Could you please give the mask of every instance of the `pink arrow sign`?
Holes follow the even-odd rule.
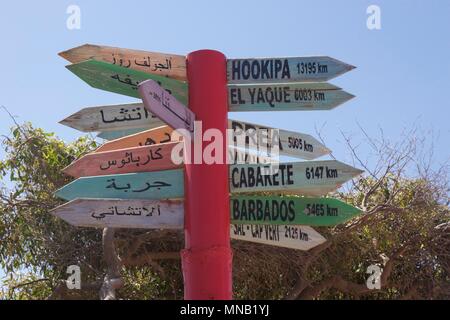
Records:
[[[154,80],[148,80],[140,83],[138,90],[140,95],[147,110],[155,115],[174,129],[184,129],[189,132],[192,139],[194,128],[195,114],[163,88]]]

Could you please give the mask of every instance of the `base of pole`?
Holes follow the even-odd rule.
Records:
[[[223,275],[231,274],[232,270],[232,250],[228,247],[214,247],[195,251],[186,249],[181,251],[182,267],[184,282],[196,283],[196,292],[188,292],[190,286],[184,286],[185,290],[184,295],[191,300],[232,300],[232,281],[227,277],[224,278]],[[222,292],[221,296],[214,294],[217,292]],[[217,290],[218,287],[222,289]]]

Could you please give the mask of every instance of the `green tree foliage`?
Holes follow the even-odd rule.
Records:
[[[232,242],[234,253],[234,290],[236,299],[395,299],[420,298],[425,299],[450,298],[449,275],[450,232],[449,221],[447,166],[432,174],[428,169],[411,179],[405,173],[406,165],[415,163],[414,141],[410,141],[400,148],[380,148],[379,161],[374,170],[365,167],[367,174],[355,181],[349,190],[333,195],[364,209],[364,214],[348,223],[331,228],[316,228],[329,240],[324,244],[306,252],[236,241]],[[97,299],[109,266],[104,254],[101,230],[73,227],[49,214],[49,210],[63,203],[52,194],[71,180],[60,172],[63,168],[82,155],[95,149],[97,145],[90,137],[83,137],[72,143],[65,143],[52,134],[25,124],[13,128],[10,135],[3,138],[4,159],[0,163],[2,181],[0,192],[0,265],[9,275],[0,297],[6,299]],[[121,280],[115,295],[121,299],[181,299],[183,295],[182,278],[178,251],[183,248],[183,234],[177,231],[129,230],[115,230],[113,237],[118,256]],[[68,290],[64,282],[67,277],[66,270],[69,265],[79,265],[82,271],[82,290]],[[381,290],[369,290],[366,285],[367,267],[375,263],[382,267]]]

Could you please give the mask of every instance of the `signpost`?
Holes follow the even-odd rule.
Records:
[[[278,151],[280,156],[289,156],[302,159],[311,160],[331,153],[331,151],[313,137],[309,135],[301,133],[268,127],[236,120],[228,120],[229,128],[233,130],[233,142],[240,147],[256,146],[257,150],[273,150],[274,146],[278,144]],[[240,140],[244,140],[244,145],[240,144]],[[239,139],[242,135],[244,139]]]
[[[138,86],[140,82],[150,79],[157,81],[165,89],[181,102],[186,104],[188,99],[188,88],[185,82],[147,73],[126,68],[100,61],[92,60],[81,62],[67,66],[67,68],[91,86],[95,88],[120,94],[137,98],[139,98],[138,90]]]
[[[355,68],[355,67],[335,59],[325,56],[312,57],[298,57],[276,58],[261,58],[239,59],[229,59],[227,62],[227,76],[229,84],[262,83],[311,82],[318,82],[327,81],[335,77],[345,73]]]
[[[333,85],[326,83],[290,83],[286,84],[270,84],[248,85],[228,85],[229,99],[229,111],[237,112],[250,111],[292,111],[301,110],[305,111],[316,110],[330,110],[347,101],[353,98],[354,96]]]
[[[184,218],[184,208],[182,200],[167,200],[161,201],[143,200],[91,199],[75,199],[50,211],[50,213],[64,220],[72,225],[80,227],[88,227],[103,228],[107,227],[116,228],[167,229],[182,229]]]
[[[182,166],[173,163],[171,159],[171,154],[172,150],[178,143],[170,143],[132,148],[105,152],[91,153],[77,160],[63,170],[67,174],[76,178],[87,176],[107,175],[128,173],[156,171],[180,168]]]
[[[184,194],[184,174],[181,168],[176,170],[170,170],[114,175],[83,177],[76,180],[68,184],[57,191],[55,195],[61,198],[69,201],[78,198],[98,198],[121,199],[145,199],[149,200],[172,199],[183,198]]]
[[[139,71],[184,81],[186,80],[186,57],[181,55],[168,54],[144,51],[140,50],[134,50],[118,48],[114,47],[87,44],[59,53],[59,55],[72,63],[78,63],[92,59]]]
[[[324,195],[337,189],[346,182],[364,172],[340,162],[334,160],[324,161],[291,162],[274,165],[243,164],[230,166],[229,178],[230,182],[230,192],[235,193],[262,192],[269,192],[286,193],[306,195]]]
[[[160,119],[174,129],[183,129],[188,131],[191,137],[193,137],[194,130],[195,114],[183,104],[165,90],[154,80],[147,80],[138,85],[138,91],[144,103],[146,109],[150,112],[154,114]]]
[[[336,199],[328,198],[309,198],[290,196],[234,196],[231,198],[230,211],[232,223],[237,224],[259,224],[284,225],[332,226],[345,222],[361,213],[361,210]]]
[[[103,131],[114,131],[123,129],[140,128],[152,128],[164,125],[164,123],[158,118],[147,111],[142,103],[138,103],[131,104],[111,105],[85,108],[75,113],[59,122],[62,124],[84,132]]]
[[[332,226],[343,223],[360,214],[361,210],[337,199],[297,197],[292,194],[319,196],[334,191],[347,181],[359,175],[362,171],[337,161],[275,162],[276,155],[312,160],[332,152],[310,135],[228,119],[227,112],[265,111],[329,110],[351,99],[353,95],[325,82],[354,68],[350,65],[326,56],[308,57],[229,59],[218,51],[202,50],[183,56],[86,44],[59,54],[73,63],[67,68],[93,87],[141,99],[144,103],[85,108],[60,122],[83,132],[100,131],[99,137],[111,140],[93,152],[72,163],[63,171],[77,179],[56,192],[57,196],[70,201],[51,212],[74,226],[95,227],[165,229],[185,229],[185,248],[181,253],[186,299],[232,299],[232,255],[229,238],[307,251],[327,240],[309,226]],[[232,140],[221,143],[219,153],[224,158],[211,164],[186,162],[176,165],[172,160],[172,152],[184,139],[173,135],[175,129],[184,129],[195,141],[183,155],[194,154],[194,150],[202,154],[210,144],[202,139],[206,131],[212,129],[229,139],[226,128],[233,129]],[[201,121],[201,126],[194,131],[194,120]],[[243,194],[265,192],[264,196]]]
[[[230,228],[230,235],[232,239],[246,241],[280,247],[288,248],[306,251],[326,242],[326,239],[312,228],[307,226],[283,225],[242,225],[232,224]]]

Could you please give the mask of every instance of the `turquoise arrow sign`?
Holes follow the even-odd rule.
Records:
[[[153,200],[182,198],[184,195],[184,177],[182,168],[175,170],[171,170],[150,172],[114,175],[87,177],[83,177],[78,179],[58,190],[55,195],[61,198],[69,201],[77,198],[98,198],[121,199],[142,199]]]
[[[99,138],[104,139],[109,141],[135,134],[152,128],[150,125],[149,127],[145,128],[137,128],[125,129],[113,131],[107,131],[101,132],[96,136]]]

